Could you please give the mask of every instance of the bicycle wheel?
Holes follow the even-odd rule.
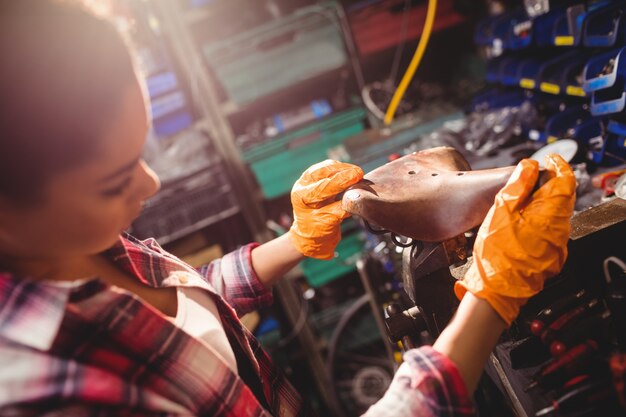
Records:
[[[353,305],[345,311],[338,323],[330,341],[326,366],[335,408],[342,417],[356,417],[363,413],[384,394],[392,379],[394,371],[394,364],[389,360],[385,345],[387,341],[380,333],[376,325],[369,303],[369,298],[367,294],[357,299]]]

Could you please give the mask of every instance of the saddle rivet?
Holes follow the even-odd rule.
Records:
[[[408,172],[409,175],[413,175],[417,173],[416,172],[412,170]]]
[[[434,177],[437,176],[439,175],[436,173],[433,173],[430,175]]]

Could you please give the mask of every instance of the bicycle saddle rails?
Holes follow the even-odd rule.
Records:
[[[361,217],[370,223],[399,235],[426,242],[441,242],[459,235],[477,226],[482,222],[493,203],[496,193],[504,186],[514,170],[514,166],[500,168],[472,171],[468,163],[462,155],[452,147],[439,147],[409,154],[384,165],[366,174],[364,180],[349,188],[342,197],[342,208],[348,212]]]

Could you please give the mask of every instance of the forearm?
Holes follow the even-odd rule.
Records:
[[[304,256],[296,250],[289,237],[289,233],[286,234],[257,247],[251,251],[251,255],[252,265],[260,281],[269,289],[276,281],[282,277],[304,259]]]
[[[469,393],[473,393],[479,380],[485,364],[491,352],[495,346],[501,334],[506,328],[506,324],[489,304],[484,300],[479,298],[468,292],[464,296],[454,317],[433,345],[434,349],[450,358],[456,365]]]

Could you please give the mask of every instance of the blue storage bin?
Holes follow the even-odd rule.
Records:
[[[190,112],[185,109],[185,110],[177,112],[155,120],[153,122],[154,133],[158,136],[169,136],[177,133],[189,127],[193,124],[193,118]]]
[[[583,44],[587,47],[610,47],[623,45],[626,39],[626,17],[624,16],[626,9],[626,2],[622,1],[618,1],[611,4],[604,4],[600,7],[588,13],[585,20],[585,24],[583,32]]]
[[[561,112],[557,113],[550,117],[546,123],[545,131],[546,135],[546,142],[551,143],[559,139],[563,139],[567,138],[576,139],[585,123],[593,117],[588,110],[582,106],[575,106],[573,107],[567,108]]]
[[[501,67],[507,58],[506,56],[500,56],[491,59],[487,62],[486,66],[485,75],[485,81],[492,83],[500,83],[500,77]]]
[[[550,10],[549,12],[535,18],[533,24],[533,37],[534,45],[541,47],[546,47],[555,45],[555,40],[558,33],[557,28],[558,23],[563,21],[566,15],[566,9],[560,8]]]
[[[151,111],[153,128],[157,136],[170,136],[190,126],[193,122],[193,118],[187,104],[186,96],[180,91],[174,91],[151,100]]]
[[[153,119],[157,119],[166,115],[166,114],[170,114],[181,109],[186,106],[186,99],[184,94],[180,91],[175,91],[169,94],[164,95],[155,99],[151,100],[151,114]]]
[[[607,131],[614,134],[619,136],[626,137],[626,122],[619,121],[617,120],[609,120],[607,126]]]
[[[611,3],[611,0],[603,0],[590,3],[581,3],[567,7],[565,14],[558,19],[554,25],[553,44],[557,46],[576,46],[582,43],[583,34],[585,26],[585,21],[588,14]]]
[[[486,91],[474,97],[471,102],[468,110],[472,112],[477,111],[483,111],[494,110],[499,108],[520,106],[527,98],[524,91],[519,89],[503,90],[498,88],[494,88]]]
[[[546,61],[541,67],[538,73],[538,77],[536,81],[541,91],[550,94],[565,94],[569,82],[576,81],[568,78],[569,73],[565,70],[568,70],[577,63],[579,64],[579,77],[582,72],[582,69],[587,60],[585,51],[570,50]]]
[[[517,77],[519,85],[523,88],[530,89],[539,89],[539,77],[546,64],[554,54],[550,54],[542,53],[525,59],[521,62],[518,68]]]
[[[577,97],[586,97],[587,93],[584,91],[582,82],[584,69],[588,61],[590,55],[590,51],[578,51],[578,54],[564,62],[560,71],[561,87],[567,95]]]
[[[147,87],[150,99],[153,99],[165,93],[172,91],[178,87],[178,81],[175,73],[171,71],[167,71],[148,77],[146,80]]]
[[[569,21],[568,16],[571,8],[567,8],[565,13],[561,16],[554,22],[553,43],[556,46],[574,46],[578,45],[581,37],[580,30],[572,29]]]
[[[523,9],[519,9],[492,16],[479,21],[476,27],[474,34],[474,44],[481,46],[492,47],[499,50],[505,50],[509,37],[514,33],[513,27],[519,22],[527,18]],[[515,43],[515,39],[510,39],[508,42]]]
[[[520,10],[511,15],[508,27],[508,32],[504,41],[504,48],[507,50],[519,50],[527,48],[531,46],[533,41],[533,31],[534,21],[528,17],[527,13],[523,10]]]
[[[541,107],[541,112],[544,118],[540,118],[538,125],[528,130],[528,138],[533,141],[540,143],[548,143],[549,135],[548,135],[546,126],[551,118],[562,111],[563,100],[559,97],[555,96],[541,95],[533,95],[532,101],[534,99],[536,107]],[[544,123],[540,122],[545,119]],[[554,139],[550,139],[550,141],[554,141]]]
[[[605,136],[600,136],[595,138],[589,142],[587,158],[596,164],[604,166],[614,166],[623,164],[626,159],[626,137],[616,135],[608,132]]]
[[[518,55],[516,56],[512,56],[507,59],[503,61],[500,67],[499,77],[499,82],[504,85],[509,86],[519,86],[519,74],[520,68],[523,62],[527,59],[527,55]]]
[[[500,27],[511,19],[511,13],[505,13],[487,17],[477,23],[474,33],[474,43],[479,46],[483,46],[492,47],[496,38],[496,28]],[[501,42],[506,32],[501,33]]]
[[[623,83],[623,77],[626,70],[626,63],[623,59],[619,59],[624,48],[618,48],[607,52],[591,57],[584,69],[583,78],[583,89],[588,93],[592,93],[599,90],[611,88]]]

